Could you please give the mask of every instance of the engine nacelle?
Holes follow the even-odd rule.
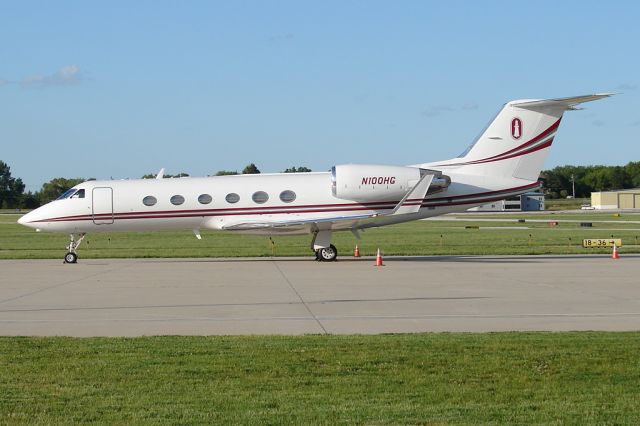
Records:
[[[409,190],[415,186],[424,174],[432,171],[411,167],[380,165],[340,165],[332,167],[332,192],[335,197],[342,199],[360,202],[395,201],[402,199]]]

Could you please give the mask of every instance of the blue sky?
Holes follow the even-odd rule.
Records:
[[[55,177],[135,178],[165,167],[168,173],[186,172],[197,177],[223,170],[239,170],[252,161],[265,173],[303,165],[319,171],[340,163],[407,164],[451,158],[461,153],[504,102],[512,99],[558,97],[603,92],[623,92],[620,96],[586,105],[587,110],[567,113],[546,164],[548,168],[563,164],[621,164],[639,160],[640,104],[640,2],[562,1],[511,2],[507,1],[386,1],[229,1],[2,2],[0,23],[0,158],[11,166],[13,177],[21,177],[31,191]]]

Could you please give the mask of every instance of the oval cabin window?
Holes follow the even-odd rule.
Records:
[[[201,194],[198,198],[198,202],[201,204],[210,204],[212,201],[212,196],[208,194]]]
[[[293,202],[296,198],[296,193],[290,190],[286,190],[281,192],[279,197],[282,202],[289,203]]]
[[[252,195],[252,199],[255,203],[262,204],[268,201],[269,197],[267,193],[263,191],[257,191]]]
[[[145,206],[153,206],[157,203],[157,199],[155,197],[151,196],[145,196],[142,201]]]
[[[229,193],[225,198],[225,200],[229,203],[234,204],[232,203],[237,203],[240,199],[239,195],[235,193]]]
[[[170,198],[170,202],[174,205],[180,205],[184,203],[185,199],[183,196],[179,195],[175,195]]]

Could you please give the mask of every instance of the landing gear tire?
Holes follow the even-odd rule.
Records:
[[[66,247],[68,251],[64,257],[64,264],[68,263],[73,264],[77,263],[78,255],[77,257],[76,251],[78,247],[83,240],[87,233],[79,233],[76,241],[76,234],[70,234],[70,244]]]
[[[338,252],[335,246],[333,245],[328,246],[330,247],[323,248],[316,251],[316,259],[320,261],[331,262],[331,261],[335,261],[337,258]]]

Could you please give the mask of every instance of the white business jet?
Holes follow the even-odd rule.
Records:
[[[334,261],[338,253],[331,241],[332,232],[350,230],[359,239],[359,230],[410,221],[457,211],[518,195],[539,188],[538,178],[565,111],[576,109],[579,104],[607,97],[612,94],[596,94],[583,96],[543,100],[518,100],[507,103],[465,152],[450,160],[404,166],[347,164],[334,166],[329,172],[243,175],[196,178],[162,179],[162,171],[153,179],[89,181],[77,185],[55,200],[21,217],[19,223],[38,230],[68,233],[72,236],[64,262],[76,263],[78,246],[88,232],[179,230],[192,230],[198,239],[201,229],[220,230],[264,235],[305,234],[312,236],[311,247],[319,261]]]

